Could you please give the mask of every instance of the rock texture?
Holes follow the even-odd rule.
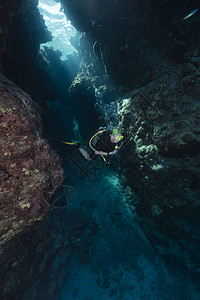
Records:
[[[59,285],[62,279],[62,267],[68,259],[71,253],[71,247],[68,246],[68,239],[65,239],[65,232],[63,231],[61,219],[59,217],[55,223],[52,221],[47,221],[43,225],[49,214],[51,206],[50,202],[55,190],[59,187],[63,180],[63,171],[61,165],[61,160],[57,154],[50,148],[48,141],[42,138],[42,125],[40,115],[40,110],[39,105],[32,101],[31,97],[16,85],[1,74],[0,77],[0,234],[0,261],[1,265],[0,278],[1,283],[0,290],[0,296],[3,299],[22,299],[25,292],[32,295],[42,294],[44,296],[49,293],[59,298]],[[49,274],[54,271],[54,284],[49,287]],[[58,252],[63,259],[57,258]],[[56,229],[60,221],[60,230]]]
[[[189,28],[181,19],[193,6],[197,5],[198,1],[180,1],[176,2],[172,0],[167,1],[157,0],[148,0],[144,1],[136,0],[127,1],[121,0],[99,0],[95,1],[91,0],[84,1],[78,0],[61,0],[67,16],[71,19],[73,25],[79,30],[85,33],[86,40],[90,41],[91,47],[84,41],[85,52],[90,53],[90,59],[93,54],[103,64],[106,74],[112,77],[122,92],[127,91],[131,91],[135,85],[140,86],[145,84],[151,81],[154,70],[154,61],[151,56],[158,55],[158,51],[166,47],[169,41],[168,51],[167,55],[173,57],[173,59],[181,61],[189,46],[186,41],[188,38],[195,39],[196,26]],[[190,30],[185,32],[181,31],[186,28]]]
[[[200,137],[199,72],[200,62],[199,47],[200,43],[198,33],[200,25],[199,16],[195,15],[187,20],[183,21],[184,17],[193,9],[199,5],[198,1],[147,1],[133,1],[114,0],[100,1],[62,0],[63,7],[75,26],[81,31],[85,32],[80,41],[81,53],[85,61],[85,70],[97,89],[101,87],[99,83],[104,76],[110,76],[114,81],[122,97],[118,102],[121,121],[127,141],[122,155],[121,172],[125,174],[125,182],[135,191],[135,197],[130,203],[130,207],[136,208],[138,219],[150,241],[162,256],[167,260],[177,264],[181,268],[193,274],[195,279],[199,278],[200,261],[198,253],[200,225],[198,216],[200,211],[199,169],[200,157]],[[96,69],[97,60],[103,67],[103,71],[99,69],[96,74],[92,71]],[[90,40],[90,46],[84,41]],[[98,75],[101,79],[97,81]]]
[[[9,300],[14,299],[18,300],[23,299],[59,299],[62,286],[66,270],[66,264],[67,264],[72,252],[72,248],[68,241],[69,240],[68,233],[63,230],[63,226],[60,215],[54,211],[50,218],[46,219],[42,224],[40,223],[34,230],[32,227],[30,234],[23,235],[18,234],[9,244],[6,255],[0,259],[1,264],[0,277],[1,282],[0,289],[0,293],[1,299]]]
[[[176,65],[172,65],[168,63],[162,75],[151,83],[129,95],[129,98],[122,100],[119,106],[119,113],[121,117],[121,123],[127,138],[127,144],[122,155],[123,161],[122,165],[126,170],[127,181],[137,196],[132,202],[136,209],[139,221],[153,245],[164,258],[171,262],[180,261],[180,268],[184,267],[195,275],[198,271],[199,265],[199,235],[200,225],[199,221],[200,205],[200,126],[199,122],[200,106],[198,98],[198,88],[195,81],[193,88],[186,91],[182,84],[183,74]],[[187,69],[190,64],[186,63],[182,68]],[[169,70],[173,75],[169,76]]]
[[[37,8],[37,1],[1,1],[0,2],[0,116],[0,262],[1,266],[0,275],[0,299],[17,299],[37,297],[59,297],[60,285],[65,270],[64,266],[71,255],[71,248],[68,244],[68,239],[64,231],[60,215],[55,212],[49,217],[51,206],[51,199],[63,180],[63,173],[60,157],[51,149],[47,140],[43,138],[43,128],[40,114],[41,108],[32,98],[42,104],[46,98],[55,99],[59,93],[47,72],[48,63],[39,52],[40,43],[47,41],[50,37]],[[49,285],[49,277],[53,275],[53,284]],[[12,80],[8,79],[5,74]]]
[[[48,31],[43,19],[37,7],[38,1],[32,0],[22,0],[4,1],[2,0],[2,5],[0,9],[0,26],[1,30],[0,37],[0,43],[1,47],[0,51],[1,57],[2,71],[8,78],[14,82],[21,88],[31,95],[32,99],[42,105],[46,99],[55,100],[59,93],[48,71],[48,63],[40,51],[40,44],[50,41],[52,37],[51,33]]]
[[[127,1],[123,0],[62,0],[63,7],[77,29],[84,32],[80,38],[79,49],[83,59],[82,70],[86,75],[80,72],[71,86],[70,90],[72,102],[71,107],[76,111],[83,107],[84,116],[80,114],[76,116],[82,127],[88,111],[83,104],[89,95],[91,101],[88,107],[93,115],[95,95],[107,94],[113,97],[109,85],[109,78],[112,78],[121,97],[118,101],[119,111],[127,142],[122,154],[120,173],[124,176],[124,184],[129,185],[135,194],[129,204],[137,214],[138,219],[148,238],[160,254],[168,261],[172,262],[198,279],[200,267],[199,256],[199,234],[200,230],[199,217],[199,170],[200,158],[199,117],[200,113],[199,98],[199,69],[200,65],[199,40],[199,20],[197,15],[185,22],[181,20],[188,12],[199,5],[197,0],[188,1],[138,0]],[[64,244],[66,258],[71,253],[67,243],[68,237],[62,233],[49,238],[45,244],[43,240],[48,236],[48,227],[45,235],[36,234],[29,249],[27,242],[23,242],[24,234],[30,232],[48,214],[50,197],[62,180],[62,172],[59,159],[45,140],[41,138],[41,124],[37,106],[21,89],[1,75],[0,87],[1,97],[1,158],[0,162],[1,196],[1,260],[6,266],[0,275],[8,274],[1,288],[3,295],[13,297],[23,281],[28,288],[28,281],[21,276],[15,288],[17,273],[15,267],[20,266],[26,271],[25,265],[30,263],[37,274],[37,264],[41,265],[38,277],[29,270],[27,278],[32,279],[37,286],[37,296],[43,283],[39,279],[50,271],[49,266],[51,259],[58,266],[56,259],[57,246],[60,250]],[[14,0],[1,1],[0,13],[0,52],[2,56],[0,69],[22,88],[29,92],[39,103],[46,97],[54,99],[63,92],[63,87],[57,90],[38,66],[38,61],[44,70],[48,70],[51,51],[45,55],[38,54],[40,42],[49,38],[41,27],[42,22],[36,7],[37,1]],[[49,286],[50,292],[42,295],[48,297],[56,292],[57,284]],[[36,261],[29,253],[33,248],[37,249]],[[84,130],[90,129],[89,118]],[[87,251],[82,261],[87,262]],[[84,101],[78,101],[84,93]],[[23,244],[22,248],[16,248],[17,244]],[[49,278],[46,274],[45,288]],[[31,237],[26,235],[27,241],[31,241]],[[13,247],[16,251],[11,259]],[[36,246],[41,238],[43,243]],[[74,244],[78,244],[75,234]],[[25,247],[27,252],[21,255]],[[73,230],[73,220],[70,225]],[[55,241],[55,247],[50,247]],[[64,259],[61,264],[66,264]]]
[[[91,84],[90,78],[89,78],[83,74],[78,74],[69,88],[69,92],[71,97],[71,105],[73,113],[76,119],[80,129],[79,130],[82,137],[82,138],[87,140],[89,135],[92,135],[94,131],[94,126],[100,126],[100,124],[97,118],[101,116],[95,111],[94,107],[95,99],[95,95],[94,88]]]
[[[63,177],[60,158],[51,150],[47,141],[42,138],[42,126],[37,105],[31,100],[30,96],[21,90],[13,83],[7,79],[1,73],[0,82],[1,103],[0,108],[0,135],[1,139],[0,148],[0,152],[1,204],[1,254],[6,244],[14,237],[21,232],[29,230],[37,223],[45,218],[48,214],[50,205],[49,201],[58,186],[61,184]]]

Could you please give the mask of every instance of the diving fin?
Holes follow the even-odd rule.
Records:
[[[77,146],[78,148],[82,145],[78,142],[72,142],[64,141],[60,141],[63,143],[68,145]]]

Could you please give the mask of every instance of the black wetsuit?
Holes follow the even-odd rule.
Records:
[[[120,141],[117,143],[112,143],[110,140],[110,136],[111,132],[108,130],[107,130],[103,132],[100,131],[96,136],[95,135],[91,142],[93,148],[98,151],[109,153],[120,148],[121,148],[123,142],[121,141]],[[90,158],[93,159],[94,159],[100,155],[95,154],[95,152],[91,152],[93,153],[90,153]]]

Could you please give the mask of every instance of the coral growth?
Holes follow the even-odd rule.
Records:
[[[170,252],[170,261],[175,262],[179,256],[180,267],[186,267],[190,272],[197,273],[198,253],[197,246],[199,242],[197,232],[200,228],[197,212],[199,212],[200,178],[200,140],[199,119],[200,105],[197,87],[195,83],[196,71],[191,59],[189,64],[183,65],[181,75],[179,71],[179,67],[168,62],[165,67],[165,73],[159,78],[121,100],[119,107],[119,113],[121,117],[121,124],[127,136],[130,141],[122,155],[123,159],[122,166],[126,168],[127,182],[140,198],[140,202],[133,199],[133,203],[136,207],[138,219],[155,248],[166,258]],[[187,77],[192,76],[193,82]],[[143,99],[141,103],[141,94]],[[181,242],[179,236],[182,236]]]
[[[42,220],[48,215],[50,198],[56,189],[62,182],[63,174],[61,166],[61,161],[57,154],[52,151],[47,141],[42,138],[42,126],[39,113],[39,107],[31,100],[30,96],[17,87],[16,85],[1,74],[0,79],[0,190],[1,188],[0,199],[1,206],[0,213],[1,217],[0,230],[1,234],[0,241],[1,250],[4,249],[4,245],[18,234],[34,227],[37,222]]]

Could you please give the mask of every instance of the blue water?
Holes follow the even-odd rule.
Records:
[[[68,55],[70,54],[77,53],[77,51],[70,42],[70,38],[75,35],[77,31],[76,30],[71,24],[71,23],[66,17],[64,13],[61,9],[61,7],[60,3],[53,0],[39,0],[39,4],[38,7],[40,12],[43,16],[46,25],[49,31],[52,32],[53,37],[53,41],[43,44],[41,44],[41,48],[47,47],[51,47],[55,50],[58,50],[62,52],[61,60],[65,60]]]
[[[88,233],[88,239],[83,236],[77,237],[77,243],[80,243],[80,251],[75,252],[67,266],[67,273],[64,286],[61,295],[61,300],[70,300],[74,299],[81,300],[112,300],[127,300],[131,299],[138,300],[147,299],[151,300],[180,299],[185,299],[189,288],[186,284],[184,277],[174,270],[166,266],[159,256],[158,257],[145,237],[134,216],[127,205],[127,197],[130,197],[130,191],[125,191],[122,187],[117,173],[111,169],[105,168],[100,162],[96,163],[96,171],[88,162],[85,166],[85,170],[90,175],[80,179],[78,168],[73,175],[73,179],[76,183],[77,192],[76,197],[70,204],[66,213],[66,218],[76,218],[78,213],[85,215],[96,225],[98,229],[91,237]],[[84,245],[89,241],[89,247]]]

